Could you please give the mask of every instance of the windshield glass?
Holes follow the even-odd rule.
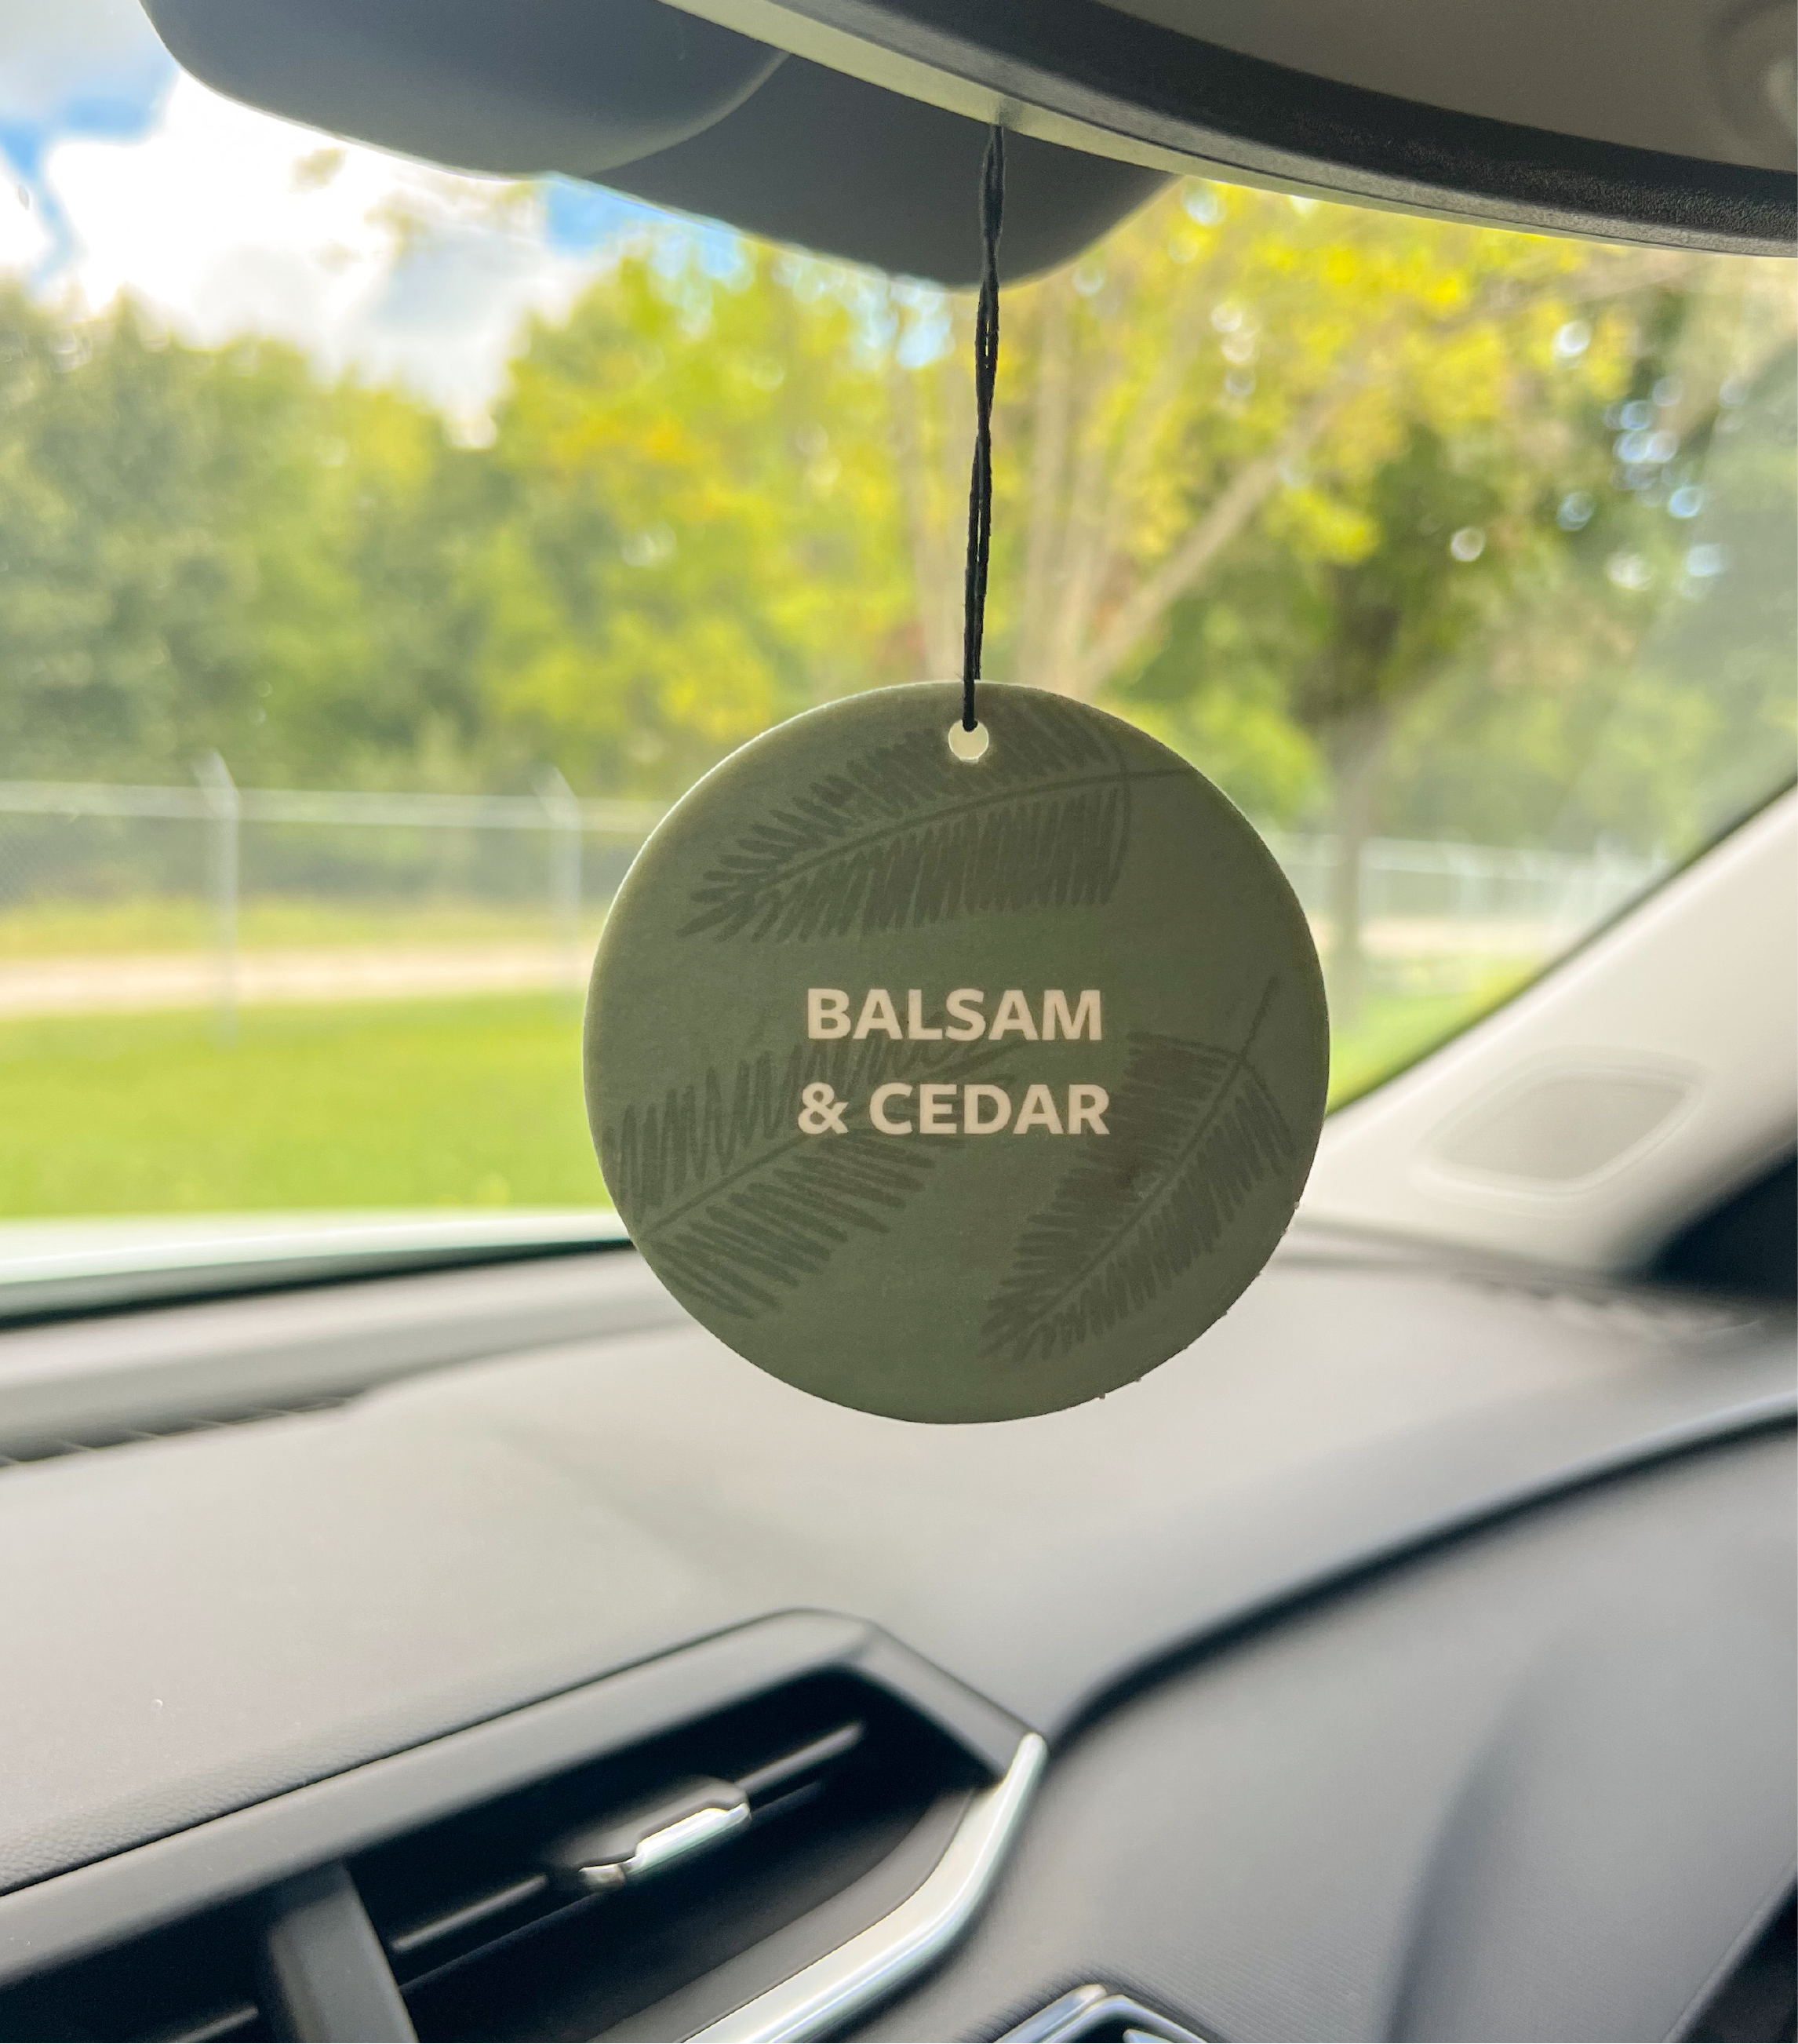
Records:
[[[17,10],[0,22],[0,1215],[14,1219],[281,1210],[589,1206],[604,1200],[579,1102],[579,993],[610,893],[660,810],[728,750],[794,711],[853,690],[959,672],[972,301],[768,247],[563,181],[508,184],[417,166],[247,111],[178,75],[133,7]],[[1329,977],[1338,1100],[1374,1083],[1512,992],[1791,778],[1793,752],[1794,321],[1788,271],[1775,263],[1485,231],[1193,181],[1177,183],[1070,268],[1005,292],[987,673],[1086,698],[1143,725],[1212,776],[1263,831],[1312,916]]]

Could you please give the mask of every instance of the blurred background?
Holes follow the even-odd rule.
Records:
[[[852,690],[959,672],[972,302],[768,247],[559,179],[519,185],[427,169],[236,107],[176,73],[130,0],[0,1],[0,1215],[20,1216],[393,1206],[577,1205],[603,1199],[578,1099],[579,992],[609,893],[660,810],[725,752],[794,711]],[[1349,1097],[1490,1008],[1791,778],[1794,748],[1795,310],[1777,263],[1519,236],[1191,182],[1171,187],[1076,267],[1005,292],[987,673],[1087,698],[1148,728],[1216,779],[1266,835],[1312,918],[1331,985],[1335,1097]]]

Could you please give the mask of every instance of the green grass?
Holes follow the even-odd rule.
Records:
[[[506,945],[559,941],[562,934],[542,902],[496,905],[453,899],[336,903],[313,897],[251,897],[240,905],[237,940],[244,949],[332,948],[367,945]],[[52,901],[0,912],[0,962],[63,956],[197,951],[210,948],[216,928],[206,905],[171,896],[90,901]],[[596,941],[603,918],[602,905],[590,905],[584,935]]]
[[[325,1208],[590,1204],[605,1197],[586,1129],[581,1093],[578,1011],[571,995],[245,1011],[234,1046],[217,1044],[202,1013],[117,1016],[0,1024],[0,1214],[10,1217]]]
[[[362,1208],[579,1205],[605,1201],[581,1103],[578,1009],[572,996],[546,995],[244,1010],[235,1044],[220,1045],[202,1012],[0,1022],[0,1216],[13,1217]],[[1503,972],[1458,993],[1375,993],[1357,1030],[1335,1047],[1331,1099],[1349,1098],[1484,1011],[1516,980]]]
[[[1376,990],[1369,995],[1357,1026],[1333,1036],[1329,1101],[1332,1107],[1343,1104],[1398,1071],[1497,1005],[1531,975],[1531,970],[1508,965],[1479,971],[1467,986],[1450,991]]]

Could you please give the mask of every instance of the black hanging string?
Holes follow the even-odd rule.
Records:
[[[997,248],[1002,223],[1005,176],[1005,150],[1003,130],[996,125],[991,130],[982,162],[980,204],[982,260],[975,331],[974,365],[976,431],[970,481],[965,586],[962,728],[972,732],[976,727],[976,685],[980,677],[991,528],[991,417],[999,345]]]

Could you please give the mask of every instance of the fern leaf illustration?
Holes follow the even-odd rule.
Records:
[[[957,1077],[987,1069],[1009,1054],[1012,1047],[922,1046],[881,1039],[802,1044],[781,1058],[769,1051],[740,1062],[728,1082],[715,1070],[645,1106],[631,1106],[601,1132],[601,1167],[617,1204],[671,1284],[724,1312],[750,1318],[779,1308],[785,1297],[856,1234],[885,1234],[893,1217],[924,1185],[944,1152],[960,1147],[960,1138],[943,1137],[928,1147],[897,1141],[857,1124],[843,1134],[809,1136],[798,1131],[796,1112],[804,1085],[823,1080],[839,1099],[859,1102],[888,1079],[928,1078],[953,1058]]]
[[[1250,1058],[1278,983],[1270,982],[1243,1044],[1236,1050],[1145,1032],[1132,1032],[1125,1078],[1111,1105],[1112,1143],[1070,1170],[1020,1239],[1011,1272],[982,1318],[982,1352],[1016,1362],[1047,1358],[1108,1331],[1151,1302],[1220,1241],[1255,1189],[1272,1173],[1293,1163],[1297,1147],[1288,1126]]]
[[[1002,746],[974,782],[951,760],[939,732],[925,729],[855,759],[740,835],[689,897],[693,912],[679,935],[792,940],[895,930],[1030,907],[1101,906],[1114,893],[1129,843],[1132,782],[1184,772],[1184,768],[1128,768],[1101,729],[1053,706],[1019,701],[1008,707]]]

